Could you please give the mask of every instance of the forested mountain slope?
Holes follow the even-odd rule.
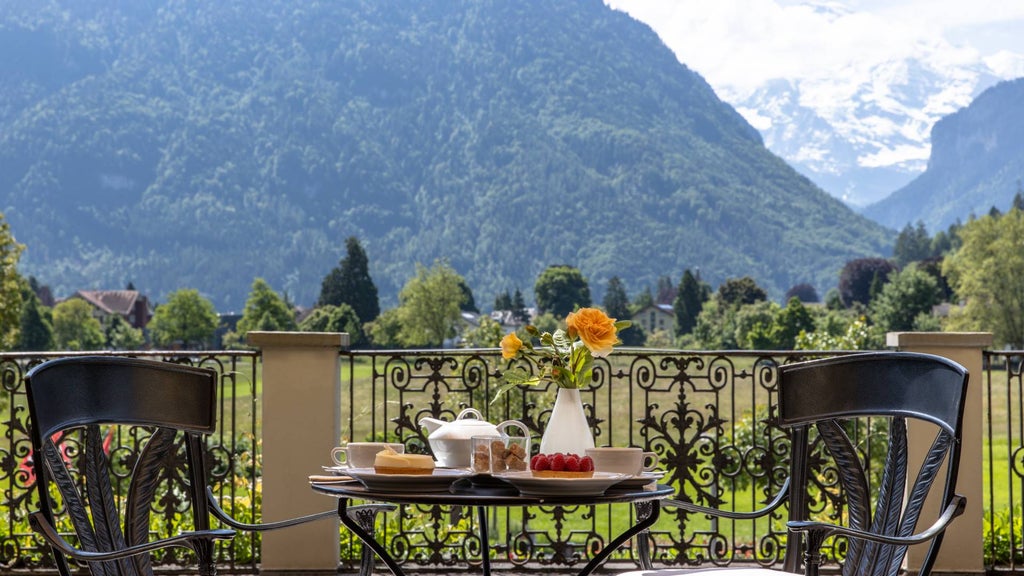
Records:
[[[274,0],[41,0],[0,2],[0,205],[19,241],[29,246],[20,267],[63,296],[78,288],[120,288],[128,282],[159,300],[178,287],[197,288],[222,311],[240,310],[254,277],[263,277],[298,304],[313,304],[323,277],[343,255],[346,236],[360,237],[384,303],[392,304],[417,263],[446,257],[484,304],[500,291],[522,288],[529,300],[537,274],[550,263],[580,266],[599,299],[609,277],[620,275],[632,295],[664,274],[678,279],[684,268],[697,268],[713,286],[727,277],[751,275],[777,298],[792,284],[811,281],[823,294],[847,259],[887,252],[891,234],[828,196],[764,148],[759,135],[698,76],[679,63],[649,28],[595,0],[553,3],[540,0],[337,0],[315,3]]]

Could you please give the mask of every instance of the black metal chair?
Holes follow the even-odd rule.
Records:
[[[927,576],[933,567],[946,527],[965,510],[966,499],[955,493],[961,446],[961,427],[968,375],[962,366],[941,357],[909,352],[874,352],[790,364],[779,368],[777,425],[789,430],[791,443],[789,474],[782,488],[765,508],[747,513],[713,509],[678,500],[664,500],[662,506],[679,508],[692,513],[742,520],[767,516],[788,501],[787,544],[782,571],[798,573],[802,560],[806,576],[816,576],[822,561],[821,547],[830,536],[846,537],[848,543],[842,566],[843,576],[893,576],[899,572],[909,545],[930,544],[917,574]],[[846,498],[847,525],[837,525],[810,519],[809,483],[814,473],[820,471],[827,452]],[[879,480],[872,494],[864,460],[845,429],[853,419],[888,420],[888,446]],[[907,419],[930,422],[937,430],[929,451],[920,462],[908,462]],[[924,502],[933,486],[941,486],[941,507],[937,518],[925,529],[915,533]],[[618,576],[662,576],[709,573],[720,569],[690,569],[635,570]],[[777,571],[760,568],[729,569],[728,575],[777,575]],[[641,562],[650,567],[647,546],[641,546]]]
[[[210,528],[211,513],[222,522],[239,530],[265,531],[292,526],[337,515],[336,509],[276,522],[249,524],[235,521],[219,507],[209,487],[204,437],[216,431],[217,375],[212,370],[135,358],[90,356],[53,360],[32,368],[26,378],[34,467],[40,509],[30,514],[30,524],[50,545],[61,576],[72,576],[69,560],[86,565],[94,576],[152,576],[151,554],[185,547],[196,555],[200,575],[216,575],[215,542],[234,538],[235,530]],[[150,513],[160,499],[181,497],[182,515],[190,513],[192,530],[151,540]],[[140,449],[126,458],[111,458],[105,443],[113,426],[128,426],[139,441]],[[78,542],[77,547],[61,536],[54,517],[67,518]],[[372,531],[373,515],[383,507],[370,505],[352,511]],[[364,550],[361,571],[366,576],[372,569],[372,551]],[[170,478],[179,489],[168,486]]]

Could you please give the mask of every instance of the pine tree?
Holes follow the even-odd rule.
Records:
[[[346,239],[346,256],[323,280],[318,306],[347,304],[353,308],[363,323],[373,321],[380,313],[377,289],[369,274],[367,257],[357,238],[353,236]]]
[[[513,306],[512,299],[507,289],[503,293],[498,295],[495,299],[494,310],[499,311],[512,310]]]
[[[676,335],[679,336],[691,333],[696,324],[703,305],[710,295],[710,287],[699,281],[690,270],[686,268],[681,279],[673,305],[676,318]]]
[[[610,317],[618,319],[626,319],[630,317],[628,297],[622,282],[617,276],[613,276],[608,283],[605,295],[602,304],[606,312]]]
[[[476,305],[474,296],[471,289],[464,279],[460,283],[460,287],[463,297],[462,303],[460,305],[460,310],[464,312],[470,312],[479,314],[479,310]]]
[[[47,351],[53,349],[53,334],[52,321],[47,309],[42,306],[37,296],[29,289],[23,290],[24,306],[21,313],[21,317],[19,337],[16,349],[22,351]]]
[[[658,304],[666,304],[674,302],[677,296],[677,288],[668,276],[660,276],[657,282],[657,293],[656,300]]]
[[[511,304],[512,318],[522,323],[526,323],[530,321],[529,313],[527,310],[526,305],[521,290],[517,288],[512,298]]]

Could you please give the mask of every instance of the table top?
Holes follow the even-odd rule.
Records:
[[[401,504],[473,505],[478,506],[502,506],[559,505],[586,505],[667,499],[676,493],[672,486],[651,483],[643,487],[617,488],[613,486],[600,495],[523,495],[511,486],[504,487],[491,483],[474,483],[468,477],[454,481],[447,492],[380,491],[372,490],[357,482],[333,483],[311,482],[312,489],[323,494],[341,498],[351,498]]]

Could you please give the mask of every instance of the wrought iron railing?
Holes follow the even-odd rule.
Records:
[[[0,353],[0,499],[0,532],[0,571],[53,571],[54,567],[48,550],[29,528],[27,517],[30,510],[38,509],[34,474],[31,467],[32,450],[28,432],[29,420],[25,396],[24,377],[31,367],[50,359],[78,355],[115,354],[102,352],[77,353]],[[208,443],[212,459],[211,480],[225,502],[234,503],[233,510],[248,518],[258,516],[258,498],[252,497],[259,480],[259,425],[257,384],[258,380],[259,355],[254,352],[233,351],[229,352],[146,352],[116,353],[211,368],[220,375],[218,430]],[[220,547],[221,564],[226,571],[255,572],[259,540],[244,536],[230,547]],[[169,525],[180,520],[184,489],[171,487],[157,503],[162,509],[151,511],[158,522]],[[138,450],[139,435],[126,434],[113,436],[109,452],[120,461],[131,461]],[[173,556],[161,560],[169,564],[176,560]]]
[[[593,384],[582,392],[597,445],[640,446],[657,453],[667,474],[662,481],[676,486],[679,494],[696,503],[739,510],[755,510],[781,487],[787,453],[783,433],[764,423],[775,400],[777,365],[838,352],[687,352],[676,350],[622,349],[596,362]],[[345,421],[343,435],[352,440],[373,439],[404,442],[408,451],[427,452],[427,430],[417,423],[425,416],[452,420],[467,405],[478,409],[492,422],[513,418],[522,421],[539,437],[549,416],[556,389],[521,389],[492,402],[503,365],[497,350],[361,351],[342,355],[347,362],[343,383]],[[492,560],[517,565],[570,565],[586,561],[587,551],[601,546],[632,519],[627,508],[606,506],[515,510],[495,514],[490,525]],[[659,564],[726,564],[740,560],[770,565],[779,561],[784,550],[785,530],[783,517],[751,522],[721,522],[667,513],[652,532],[654,556]],[[475,541],[472,515],[462,511],[445,511],[430,507],[404,507],[391,528],[399,540],[399,559],[407,563],[429,565],[476,561],[480,550],[463,546]],[[620,558],[635,556],[636,551],[627,546]]]
[[[1024,516],[1021,511],[1024,500],[1024,374],[1024,350],[987,352],[983,354],[985,368],[983,397],[984,435],[987,440],[984,455],[985,495],[984,510],[986,567],[990,570],[1007,570],[1018,573],[1024,566]]]
[[[640,446],[658,452],[668,481],[693,502],[741,510],[754,509],[779,488],[787,454],[783,433],[764,424],[775,402],[776,370],[780,364],[839,352],[698,352],[623,348],[597,363],[594,382],[583,394],[597,444]],[[371,438],[403,441],[410,451],[427,451],[426,430],[417,423],[424,416],[452,419],[463,406],[474,406],[490,421],[520,419],[539,437],[550,413],[556,390],[521,390],[491,402],[502,366],[498,350],[355,351],[342,353],[343,435],[353,441]],[[985,397],[987,452],[986,520],[997,527],[985,550],[991,566],[1019,569],[1024,555],[1020,502],[1024,499],[1024,430],[1021,359],[1024,352],[986,352]],[[216,486],[226,505],[254,520],[259,517],[260,437],[259,414],[260,354],[236,352],[137,353],[133,355],[211,367],[221,375],[221,428],[211,442]],[[35,506],[26,460],[30,455],[22,378],[32,365],[71,353],[0,355],[0,511],[0,567],[0,573],[50,570],[46,552],[27,527],[26,513]],[[512,509],[489,516],[492,560],[497,565],[557,567],[577,565],[632,518],[627,507],[595,507]],[[719,522],[667,512],[652,532],[654,554],[659,565],[726,564],[739,561],[772,564],[782,557],[785,543],[783,518],[749,522]],[[383,526],[400,559],[411,566],[431,568],[479,562],[482,549],[476,537],[475,517],[464,509],[403,507],[399,514],[388,514]],[[222,571],[255,571],[259,540],[246,536],[222,552]],[[358,563],[359,546],[344,537],[342,564]],[[630,563],[637,551],[628,546],[617,560]]]

